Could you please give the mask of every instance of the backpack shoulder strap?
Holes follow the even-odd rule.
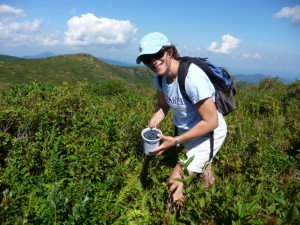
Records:
[[[185,80],[187,75],[188,69],[191,63],[190,58],[188,57],[181,57],[180,64],[179,63],[178,78],[178,82],[181,93],[184,98],[190,102],[192,102],[191,101],[186,92],[185,85]]]
[[[189,57],[185,56],[186,57],[181,57],[181,60],[179,66],[178,77],[178,81],[181,93],[184,98],[190,102],[192,102],[191,101],[186,92],[185,87],[185,80],[187,75],[188,69],[191,63],[193,63],[197,66],[201,68],[209,77],[210,80],[215,78],[210,78],[213,76],[215,76],[214,73],[210,68],[205,62],[206,58]]]
[[[162,88],[162,78],[164,77],[160,76],[157,76],[158,82],[161,88]]]

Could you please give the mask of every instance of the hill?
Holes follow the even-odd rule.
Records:
[[[135,84],[142,84],[147,85],[152,84],[152,80],[144,67],[124,67],[111,65],[91,55],[83,53],[78,54],[70,54],[44,58],[34,59],[27,59],[2,55],[0,55],[0,70],[1,74],[0,81],[0,87],[6,87],[18,83],[30,83],[36,81],[51,84],[59,84],[63,82],[74,83],[79,81],[96,82],[105,79],[118,79],[132,85]]]
[[[23,59],[18,57],[8,55],[4,55],[0,54],[0,60],[3,60],[1,61],[6,60],[4,61],[9,60],[16,60]]]
[[[42,53],[36,55],[24,56],[22,58],[30,59],[43,58],[52,57],[57,55],[51,52],[47,51],[46,52],[42,52]]]

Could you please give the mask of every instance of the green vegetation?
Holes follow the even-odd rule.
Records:
[[[173,148],[164,157],[156,158],[147,157],[142,153],[141,132],[147,125],[155,106],[155,90],[150,86],[133,86],[129,79],[100,79],[96,82],[85,81],[72,83],[62,82],[32,82],[25,85],[15,84],[1,92],[0,97],[0,224],[171,224],[299,224],[300,196],[299,150],[300,146],[300,81],[286,85],[275,79],[267,79],[254,86],[246,87],[238,87],[237,110],[225,118],[229,126],[228,136],[214,163],[216,183],[209,191],[205,191],[201,182],[196,178],[184,182],[186,195],[181,215],[166,214],[165,204],[168,193],[166,181],[172,168],[180,157],[184,157],[184,153]],[[173,135],[172,115],[170,115],[159,127],[165,134]],[[36,77],[42,76],[37,68]]]
[[[146,73],[145,67],[122,67],[110,65],[102,61],[91,55],[82,53],[83,54],[76,54],[64,55],[39,59],[24,59],[10,56],[0,55],[0,70],[1,74],[0,79],[0,88],[6,88],[13,84],[29,84],[34,81],[50,84],[62,84],[63,81],[73,84],[86,81],[90,83],[98,82],[100,80],[118,79],[132,85],[140,84],[143,85],[152,85],[152,78]]]

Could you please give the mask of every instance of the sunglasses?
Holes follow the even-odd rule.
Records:
[[[152,62],[152,58],[153,59],[157,60],[162,58],[167,49],[165,49],[164,47],[160,49],[157,53],[153,54],[146,54],[141,56],[141,61],[146,65],[150,64]]]

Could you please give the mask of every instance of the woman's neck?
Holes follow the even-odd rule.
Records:
[[[179,61],[174,59],[171,59],[170,66],[166,74],[165,74],[168,80],[168,82],[172,83],[176,78],[178,74],[179,65]]]

